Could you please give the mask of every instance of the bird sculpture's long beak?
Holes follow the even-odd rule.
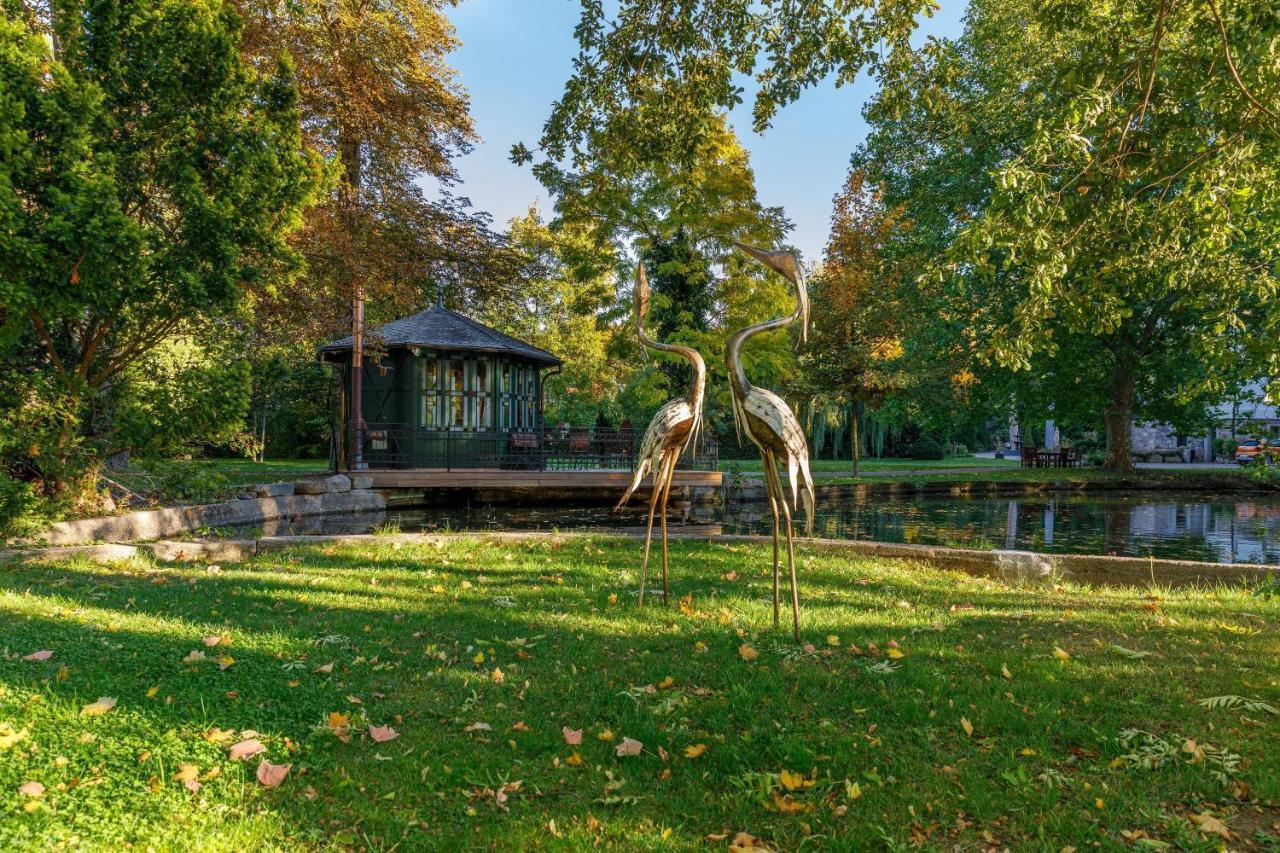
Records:
[[[806,285],[802,269],[795,254],[789,251],[768,251],[737,241],[733,241],[735,246],[790,281],[796,289],[798,304],[798,317],[801,321],[800,342],[807,342],[809,315],[809,305]]]
[[[782,265],[780,257],[782,253],[764,250],[738,241],[733,241],[734,245],[769,268],[789,279],[793,279],[791,273]]]

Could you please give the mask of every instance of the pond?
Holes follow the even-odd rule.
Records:
[[[819,501],[813,534],[821,537],[992,549],[1152,557],[1224,563],[1280,564],[1280,497],[1252,495],[1241,496],[1176,493],[1107,492],[1088,495],[1017,497],[910,496],[847,498]],[[267,523],[265,534],[365,533],[383,524],[407,532],[427,530],[582,529],[634,528],[645,524],[645,508],[638,504],[615,516],[604,506],[489,507],[400,509],[381,514],[318,517]],[[770,533],[772,524],[766,503],[750,502],[717,507],[673,507],[673,533],[688,524],[719,525],[727,533]]]

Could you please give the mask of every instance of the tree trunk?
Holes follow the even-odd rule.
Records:
[[[857,401],[852,402],[851,417],[851,446],[852,474],[855,479],[859,477],[860,473],[860,440],[859,407]]]
[[[1106,454],[1103,468],[1112,471],[1127,471],[1133,468],[1131,451],[1132,447],[1131,430],[1136,380],[1134,362],[1128,357],[1123,355],[1118,357],[1113,373],[1110,392],[1111,399],[1103,414],[1106,431]]]

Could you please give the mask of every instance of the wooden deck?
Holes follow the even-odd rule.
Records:
[[[621,470],[518,471],[493,469],[412,469],[345,471],[348,475],[372,477],[374,489],[433,489],[450,488],[473,489],[536,489],[559,490],[586,489],[625,489],[632,476],[632,472]],[[719,488],[722,483],[722,473],[717,471],[676,470],[672,486]],[[648,486],[653,478],[649,476],[643,485]]]

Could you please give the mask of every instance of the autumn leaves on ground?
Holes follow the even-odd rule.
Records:
[[[354,848],[447,849],[748,847],[861,849],[908,845],[1053,849],[1103,847],[1268,848],[1280,840],[1280,588],[1187,591],[1060,588],[1032,591],[910,565],[801,550],[805,646],[770,625],[766,549],[692,542],[672,546],[673,604],[635,608],[639,550],[635,541],[602,538],[500,545],[462,537],[437,545],[298,551],[220,565],[4,565],[0,580],[0,848],[37,847],[74,839],[101,849],[131,843],[163,849]]]

